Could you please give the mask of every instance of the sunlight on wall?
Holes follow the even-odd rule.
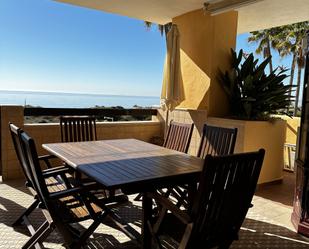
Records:
[[[186,100],[181,103],[180,108],[207,110],[208,114],[214,116],[225,116],[228,110],[228,102],[225,93],[218,80],[218,74],[220,70],[224,72],[231,66],[229,62],[231,48],[235,48],[236,44],[237,28],[237,20],[238,16],[236,11],[232,11],[212,17],[201,9],[193,11],[177,17],[173,18],[173,23],[177,24],[180,34],[181,63],[181,76]]]
[[[180,104],[180,108],[184,107],[190,109],[198,109],[207,93],[209,89],[210,85],[210,77],[190,58],[182,49],[180,52],[180,63],[181,61],[180,78],[179,76],[180,83],[183,87],[185,100]]]

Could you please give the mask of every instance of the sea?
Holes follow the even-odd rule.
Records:
[[[158,107],[160,102],[160,97],[138,96],[110,95],[98,94],[67,93],[49,92],[20,91],[14,91],[0,90],[0,104],[11,105],[20,105],[24,106],[29,105],[37,107],[56,108],[86,108],[98,106],[110,107],[121,106],[125,108],[131,108],[135,106],[144,107]]]

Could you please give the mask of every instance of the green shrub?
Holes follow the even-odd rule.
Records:
[[[290,93],[294,86],[284,85],[283,81],[289,76],[284,73],[288,70],[279,70],[278,68],[268,74],[265,73],[265,69],[272,58],[267,58],[260,64],[258,64],[258,60],[254,58],[252,53],[245,58],[243,58],[243,50],[240,50],[239,55],[232,49],[231,65],[231,69],[223,74],[221,71],[219,79],[224,89],[228,96],[230,105],[230,110],[232,117],[240,119],[251,120],[269,120],[272,113],[273,114],[286,114],[287,107],[291,104],[292,100]]]

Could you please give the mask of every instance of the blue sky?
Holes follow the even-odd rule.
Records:
[[[261,62],[265,59],[261,56],[263,55],[259,55],[255,54],[255,51],[257,47],[258,43],[252,42],[253,43],[248,43],[249,32],[244,34],[242,34],[238,35],[237,40],[237,45],[236,49],[238,50],[243,49],[245,52],[250,53],[254,53],[254,56],[259,59],[259,62]],[[283,58],[282,59],[279,55],[278,57],[278,52],[272,49],[272,53],[273,63],[274,67],[281,66],[283,66],[287,68],[290,68],[291,66],[292,57],[291,56],[287,56]]]
[[[0,90],[26,90],[72,92],[154,96],[159,96],[161,89],[163,65],[165,53],[165,40],[159,33],[156,28],[147,31],[142,21],[129,18],[47,0],[0,0]],[[254,51],[256,45],[248,45],[246,41],[248,34],[238,36],[238,48],[243,48],[247,52]],[[287,64],[287,59],[280,62],[278,56],[274,56],[278,64]]]
[[[51,0],[0,0],[0,89],[13,89],[76,92],[81,92],[138,95],[159,95],[162,78],[162,67],[165,51],[165,42],[156,29],[147,32],[142,21],[59,3]]]

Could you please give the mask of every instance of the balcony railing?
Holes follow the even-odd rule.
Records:
[[[29,118],[30,117],[38,117],[42,116],[49,117],[55,117],[65,115],[80,115],[78,116],[87,115],[96,116],[99,121],[107,121],[130,120],[151,120],[151,117],[157,115],[157,109],[145,108],[134,108],[130,109],[118,108],[51,108],[29,107],[25,107],[24,110],[24,116]],[[126,118],[120,118],[125,116],[126,117],[130,116],[130,119]]]
[[[148,108],[142,109],[132,108],[134,109],[108,108],[51,108],[28,107],[24,108],[24,116],[50,116],[73,115],[83,115],[106,116],[121,116],[125,115],[140,116],[153,116],[157,115],[157,109],[152,109]]]

